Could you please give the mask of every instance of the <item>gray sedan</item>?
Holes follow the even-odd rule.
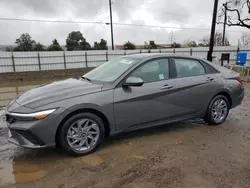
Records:
[[[228,116],[229,110],[241,104],[244,96],[244,89],[239,75],[232,71],[203,60],[191,57],[162,54],[139,54],[122,57],[105,63],[80,78],[73,78],[46,84],[30,90],[12,100],[7,107],[6,114],[9,130],[9,142],[28,148],[40,148],[58,146],[75,155],[84,155],[94,151],[103,141],[106,137],[127,131],[156,126],[174,122],[198,118],[204,118],[208,125],[218,125],[224,122]]]

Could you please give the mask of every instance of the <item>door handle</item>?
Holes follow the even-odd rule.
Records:
[[[205,81],[210,82],[214,80],[215,79],[211,77],[207,77],[207,80]]]
[[[165,85],[161,88],[162,90],[167,89],[171,89],[175,86],[171,85]]]

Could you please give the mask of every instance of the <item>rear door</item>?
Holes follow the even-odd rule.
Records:
[[[181,116],[185,116],[194,115],[203,112],[207,107],[210,101],[215,94],[215,93],[222,85],[220,81],[218,80],[217,75],[213,72],[209,71],[205,65],[205,64],[195,59],[183,58],[174,58],[174,63],[176,71],[176,76],[175,83],[176,89],[177,87],[179,91],[175,94],[179,99],[178,104],[180,105],[179,112]]]

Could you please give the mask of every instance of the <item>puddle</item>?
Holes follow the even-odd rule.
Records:
[[[89,165],[93,166],[97,166],[103,163],[104,162],[103,158],[100,157],[100,156],[93,154],[88,155],[83,157],[81,157],[81,161],[86,164]]]
[[[0,164],[0,185],[4,185],[17,183],[15,181],[15,177],[13,173],[13,168],[12,164]]]
[[[146,158],[146,157],[142,155],[135,155],[131,157],[141,160],[147,159]]]
[[[13,163],[5,161],[0,161],[0,187],[5,185],[18,184],[23,184],[36,181],[50,175],[53,176],[55,172],[59,172],[64,169],[66,169],[71,166],[74,165],[80,166],[85,164],[91,167],[95,167],[104,163],[104,159],[97,154],[91,154],[86,156],[80,157],[76,157],[76,158],[65,155],[62,153],[53,150],[49,150],[37,151],[29,150],[29,152],[15,159]]]
[[[46,176],[47,175],[47,171],[40,168],[39,165],[31,164],[27,162],[26,164],[20,163],[10,163],[0,164],[0,185],[5,185],[19,183],[26,183],[34,181],[42,178]]]

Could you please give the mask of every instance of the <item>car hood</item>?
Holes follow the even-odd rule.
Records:
[[[102,85],[97,85],[86,81],[73,78],[65,80],[49,83],[50,84],[45,84],[30,90],[17,97],[16,102],[20,104],[21,105],[31,108],[35,108],[51,103],[65,99],[92,93],[96,92],[101,91],[102,87]]]

